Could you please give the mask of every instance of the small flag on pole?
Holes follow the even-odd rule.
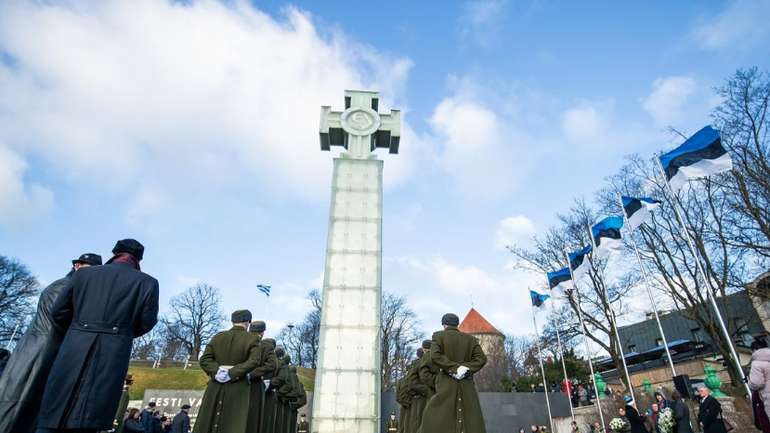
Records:
[[[563,297],[567,291],[572,290],[574,286],[569,269],[565,267],[559,270],[547,273],[547,277],[550,290]]]
[[[649,219],[651,215],[651,211],[659,207],[661,203],[660,201],[647,197],[636,197],[622,196],[621,198],[624,211],[630,227],[634,230]]]
[[[677,148],[660,156],[659,159],[667,180],[674,191],[678,190],[691,179],[709,176],[732,169],[732,161],[729,155],[722,145],[719,132],[710,126],[706,126],[697,132]]]
[[[587,273],[589,269],[589,262],[586,256],[594,250],[590,244],[581,249],[568,254],[569,259],[571,268],[575,279],[579,279],[583,275]]]
[[[271,287],[270,285],[258,284],[257,286],[258,290],[264,294],[268,297],[270,296],[271,291]]]
[[[615,250],[621,247],[621,229],[624,222],[622,216],[611,216],[602,220],[591,228],[591,232],[596,250],[596,252],[600,257],[608,254],[611,250]]]
[[[550,298],[550,295],[542,294],[530,289],[529,290],[533,308],[541,309],[544,305],[545,301]]]

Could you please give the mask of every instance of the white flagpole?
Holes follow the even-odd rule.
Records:
[[[540,338],[537,325],[534,305],[530,302],[531,306],[534,328],[535,329],[536,341],[538,352],[538,358],[542,376],[545,396],[548,414],[550,427],[550,431],[554,432],[553,427],[553,421],[549,397],[548,396],[548,388],[542,358],[542,350],[540,344]]]
[[[636,402],[632,384],[628,370],[623,347],[620,338],[614,311],[610,302],[608,294],[607,286],[602,277],[601,272],[597,272],[597,276],[604,287],[603,293],[604,301],[606,302],[609,312],[609,317],[611,324],[611,331],[614,329],[618,350],[620,355],[625,376],[627,380],[628,389],[633,402],[634,407],[636,408]],[[592,246],[592,259],[597,250],[591,229],[591,227],[588,227],[588,233]]]
[[[735,349],[729,332],[725,324],[712,292],[716,290],[713,287],[710,279],[705,272],[700,261],[700,256],[695,247],[692,239],[678,208],[681,205],[676,194],[673,190],[668,182],[665,172],[658,156],[654,158],[661,173],[663,180],[666,185],[665,191],[669,193],[674,211],[680,225],[680,229],[687,241],[688,245],[695,260],[697,269],[701,275],[707,287],[707,296],[714,311],[723,334],[726,339],[729,349],[738,372],[740,375],[747,393],[747,397],[751,397],[751,392],[739,358]]]
[[[18,323],[15,327],[11,337],[8,342],[6,346],[6,350],[10,350],[10,346],[14,339],[20,325]]]
[[[559,327],[555,326],[557,338],[557,348],[561,357],[561,361],[565,383],[565,387],[569,401],[569,405],[570,409],[571,417],[573,421],[575,420],[574,411],[572,404],[572,397],[571,384],[567,373],[563,349],[560,337]],[[550,282],[548,281],[547,272],[546,274],[546,287],[550,287]],[[556,312],[555,307],[552,302],[551,306],[554,313]]]
[[[574,277],[569,259],[568,253],[565,251],[564,253],[567,260],[567,268],[569,269],[573,284],[574,290],[577,296],[576,303],[578,313],[578,317],[581,327],[581,331],[584,338],[585,349],[588,360],[590,373],[596,398],[596,404],[600,419],[603,431],[606,431],[606,427],[602,411],[599,392],[596,382],[595,374],[593,366],[585,322],[583,320],[580,295],[577,283]]]
[[[618,194],[622,214],[628,226],[628,230],[630,234],[630,243],[633,245],[635,253],[644,281],[646,290],[651,304],[661,337],[670,368],[673,376],[677,376],[674,364],[670,352],[667,340],[660,321],[659,314],[652,292],[649,276],[643,263],[637,246],[632,237],[634,229],[631,227],[623,205],[622,197]]]

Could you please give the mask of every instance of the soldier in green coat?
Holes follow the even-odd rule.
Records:
[[[298,378],[296,367],[292,366],[290,368],[291,381],[293,389],[288,404],[289,421],[288,422],[288,433],[297,433],[297,426],[298,410],[307,403],[307,395],[303,385]]]
[[[271,339],[261,340],[267,327],[264,321],[256,321],[250,324],[249,331],[255,334],[260,339],[258,365],[254,370],[247,374],[247,380],[250,385],[250,407],[248,415],[247,429],[247,433],[259,433],[263,416],[263,408],[265,391],[265,387],[263,379],[267,379],[271,377],[276,367],[276,359],[274,351],[275,342]]]
[[[286,356],[283,348],[279,347],[275,349],[276,363],[276,367],[265,395],[262,427],[260,433],[276,433],[280,431],[275,428],[281,415],[280,411],[281,407],[278,397],[277,390],[286,383],[288,372],[288,368],[286,364]]]
[[[257,335],[248,332],[252,316],[248,310],[238,310],[231,315],[233,326],[229,331],[221,332],[214,336],[207,346],[199,362],[201,368],[210,378],[202,400],[194,428],[193,433],[246,433],[249,407],[249,385],[245,377],[258,365],[259,345]]]
[[[417,361],[414,366],[407,374],[407,384],[409,392],[412,396],[408,423],[409,427],[409,433],[416,433],[421,425],[423,414],[427,401],[433,393],[430,387],[422,383],[420,376],[420,370],[430,357],[430,352],[431,340],[425,340],[422,344],[423,354]]]
[[[485,433],[484,419],[473,379],[473,375],[482,369],[486,362],[486,357],[476,338],[458,331],[459,317],[450,313],[441,318],[444,330],[433,334],[430,352],[431,361],[440,371],[436,379],[436,393],[429,401],[424,411],[421,429],[421,433]]]
[[[288,433],[290,429],[289,419],[290,417],[290,411],[289,404],[295,391],[295,382],[293,381],[296,374],[292,377],[291,369],[294,368],[296,373],[296,368],[290,364],[291,358],[287,353],[284,357],[285,366],[283,371],[278,373],[284,375],[285,381],[277,388],[276,393],[279,402],[277,411],[275,433]]]
[[[424,353],[423,348],[418,348],[416,352],[416,359],[411,362],[407,367],[405,376],[397,383],[396,398],[397,401],[401,407],[399,421],[399,433],[412,433],[409,423],[411,416],[413,394],[410,392],[409,383],[409,377]]]

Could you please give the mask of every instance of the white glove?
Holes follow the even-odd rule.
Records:
[[[457,372],[454,376],[455,379],[460,380],[464,378],[469,371],[469,368],[461,365],[457,368]]]
[[[230,369],[220,367],[216,375],[215,376],[215,380],[216,380],[221,383],[225,383],[230,381],[229,370]]]

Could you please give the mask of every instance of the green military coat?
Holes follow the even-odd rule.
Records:
[[[423,412],[426,406],[428,400],[434,393],[432,389],[421,381],[420,376],[420,371],[422,367],[430,358],[430,354],[427,349],[423,355],[423,357],[416,361],[412,368],[408,372],[406,378],[408,391],[411,396],[411,404],[409,412],[408,425],[408,429],[407,433],[416,433],[419,429],[422,422]]]
[[[423,415],[420,433],[485,433],[484,419],[473,379],[473,375],[482,369],[486,362],[486,357],[476,338],[461,332],[455,327],[449,327],[433,334],[430,354],[433,365],[440,370],[436,378],[436,393],[428,402]],[[464,379],[458,381],[449,375],[456,373],[457,369],[461,365],[469,368],[469,372]]]
[[[248,374],[250,386],[250,404],[247,425],[247,433],[259,433],[263,414],[263,408],[265,392],[265,387],[263,379],[270,379],[276,368],[277,362],[274,350],[274,345],[272,340],[262,341],[260,338],[258,363],[257,367]]]
[[[270,381],[270,384],[265,395],[261,433],[277,433],[281,430],[276,429],[277,424],[282,415],[281,406],[278,396],[277,391],[280,387],[284,385],[288,379],[288,366],[286,362],[286,357],[277,360],[276,365],[276,369]]]
[[[213,337],[199,361],[200,366],[210,378],[202,401],[194,427],[193,433],[246,433],[250,398],[249,385],[245,376],[257,366],[259,354],[259,343],[256,335],[239,326],[235,326],[229,330],[219,333]],[[230,381],[225,383],[219,383],[214,378],[220,366],[233,366],[229,371]]]

